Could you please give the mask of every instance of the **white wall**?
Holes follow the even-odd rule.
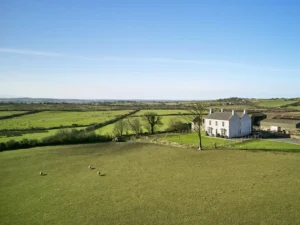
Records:
[[[230,137],[229,136],[229,121],[223,120],[217,120],[209,119],[205,119],[205,131],[208,132],[208,128],[211,127],[213,130],[213,134],[216,135],[216,128],[219,135],[220,133],[221,135],[221,129],[226,129],[226,136]],[[211,121],[211,125],[209,125],[209,121]],[[222,126],[222,122],[224,122],[224,126]],[[216,125],[216,120],[218,123],[218,125]]]
[[[231,138],[240,136],[239,135],[239,123],[240,119],[235,113],[234,117],[233,115],[229,121],[229,133],[228,137]]]
[[[241,119],[241,126],[242,124],[241,129],[242,133],[241,136],[245,136],[250,134],[252,131],[252,127],[251,118],[246,114],[244,114]]]

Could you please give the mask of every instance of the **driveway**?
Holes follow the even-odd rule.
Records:
[[[276,139],[274,138],[272,139],[264,139],[267,140],[282,142],[289,143],[300,145],[300,140],[296,139],[286,138],[276,138]]]

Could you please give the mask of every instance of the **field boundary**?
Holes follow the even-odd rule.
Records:
[[[9,119],[22,116],[32,114],[43,112],[43,111],[38,110],[36,111],[31,111],[23,113],[18,113],[6,116],[1,116],[0,119],[1,120]]]

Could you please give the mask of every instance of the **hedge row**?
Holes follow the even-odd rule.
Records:
[[[0,151],[11,150],[25,148],[29,148],[39,146],[55,145],[70,144],[88,143],[103,142],[108,142],[112,140],[110,136],[106,136],[98,135],[94,132],[93,131],[89,132],[85,130],[75,130],[77,129],[67,130],[63,129],[58,131],[55,135],[46,137],[41,140],[33,139],[24,139],[20,141],[11,140],[7,142],[3,143],[0,143]]]

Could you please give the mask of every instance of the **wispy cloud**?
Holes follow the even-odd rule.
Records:
[[[31,55],[46,56],[63,56],[63,54],[59,53],[54,53],[46,52],[36,51],[28,50],[18,49],[4,48],[0,48],[0,52],[7,53],[23,54],[27,55]]]
[[[199,60],[183,59],[161,58],[133,58],[111,57],[91,57],[87,56],[70,54],[53,52],[49,52],[29,50],[9,48],[0,48],[0,53],[8,53],[19,54],[30,55],[50,57],[58,57],[75,58],[87,60],[104,61],[128,62],[137,62],[169,63],[187,64],[218,65],[224,65],[238,67],[244,67],[261,70],[277,72],[300,72],[300,69],[295,69],[275,68],[261,67],[238,62],[220,61]]]

